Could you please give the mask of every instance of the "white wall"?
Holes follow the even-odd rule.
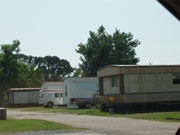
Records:
[[[44,82],[42,86],[42,89],[51,90],[62,90],[62,83],[60,82]]]
[[[117,87],[112,87],[112,77],[104,77],[103,80],[103,85],[104,95],[111,94],[120,94],[120,93],[119,86],[120,88],[119,78],[117,77],[118,82],[117,83]]]
[[[15,92],[14,93],[14,104],[19,104],[34,103],[39,103],[39,91],[17,91]]]
[[[70,100],[70,98],[92,98],[93,96],[93,94],[97,94],[98,92],[97,93],[98,87],[98,79],[96,78],[88,78],[90,79],[86,78],[85,79],[81,78],[66,78],[63,83],[63,94],[64,102],[65,104],[69,104]],[[66,87],[67,89],[67,97],[66,94]]]

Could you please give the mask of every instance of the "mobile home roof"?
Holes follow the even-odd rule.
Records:
[[[40,88],[11,88],[8,90],[13,91],[36,91],[42,89]]]
[[[71,81],[82,82],[94,81],[98,81],[98,78],[96,77],[83,77],[81,78],[66,78],[65,80]]]
[[[149,73],[180,73],[180,65],[108,65],[110,66],[105,66],[105,67],[97,71],[97,75],[98,77],[109,76],[121,74],[132,74]]]

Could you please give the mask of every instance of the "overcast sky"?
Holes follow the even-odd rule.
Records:
[[[112,34],[116,28],[123,32],[130,32],[134,35],[134,39],[138,39],[141,43],[136,49],[137,56],[141,61],[137,64],[146,65],[150,63],[155,64],[180,64],[180,22],[159,3],[155,0],[0,0],[0,44],[11,44],[13,40],[20,40],[21,53],[34,56],[45,56],[49,55],[54,56],[58,56],[59,58],[68,60],[73,67],[78,67],[78,63],[82,63],[79,59],[80,55],[75,50],[80,42],[86,43],[89,36],[89,31],[93,31],[96,32],[99,26],[103,25],[108,33]]]

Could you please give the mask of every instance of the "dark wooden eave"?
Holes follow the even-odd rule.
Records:
[[[180,21],[180,0],[156,0],[160,2],[158,3],[160,3],[170,12]]]

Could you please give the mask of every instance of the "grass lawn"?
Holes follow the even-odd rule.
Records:
[[[128,117],[138,119],[154,120],[157,121],[172,122],[179,122],[180,124],[180,112],[156,112],[152,113],[153,112],[149,113],[144,113],[130,114],[126,116]]]
[[[112,115],[108,113],[110,112],[101,112],[100,109],[76,109],[60,108],[56,107],[58,108],[52,108],[36,107],[29,107],[27,108],[23,108],[20,110],[25,111],[34,112],[32,111],[39,112],[45,112],[49,113],[47,112],[58,113],[62,113],[77,114],[91,115],[102,116],[110,116]]]
[[[106,116],[119,117],[127,117],[137,119],[143,119],[159,121],[172,122],[180,122],[180,111],[174,111],[154,112],[149,112],[143,113],[145,112],[132,113],[132,112],[124,114],[116,112],[112,114],[111,114],[108,112],[101,112],[100,109],[76,109],[58,108],[52,108],[34,107],[31,107],[27,108],[20,109],[23,111],[29,111],[46,112],[63,113],[79,114],[86,115]]]
[[[26,119],[21,120],[17,120],[13,119],[14,120],[1,120],[0,123],[0,133],[3,132],[14,132],[31,131],[36,131],[53,130],[75,130],[79,128],[76,128],[62,124],[48,121],[42,120]]]

